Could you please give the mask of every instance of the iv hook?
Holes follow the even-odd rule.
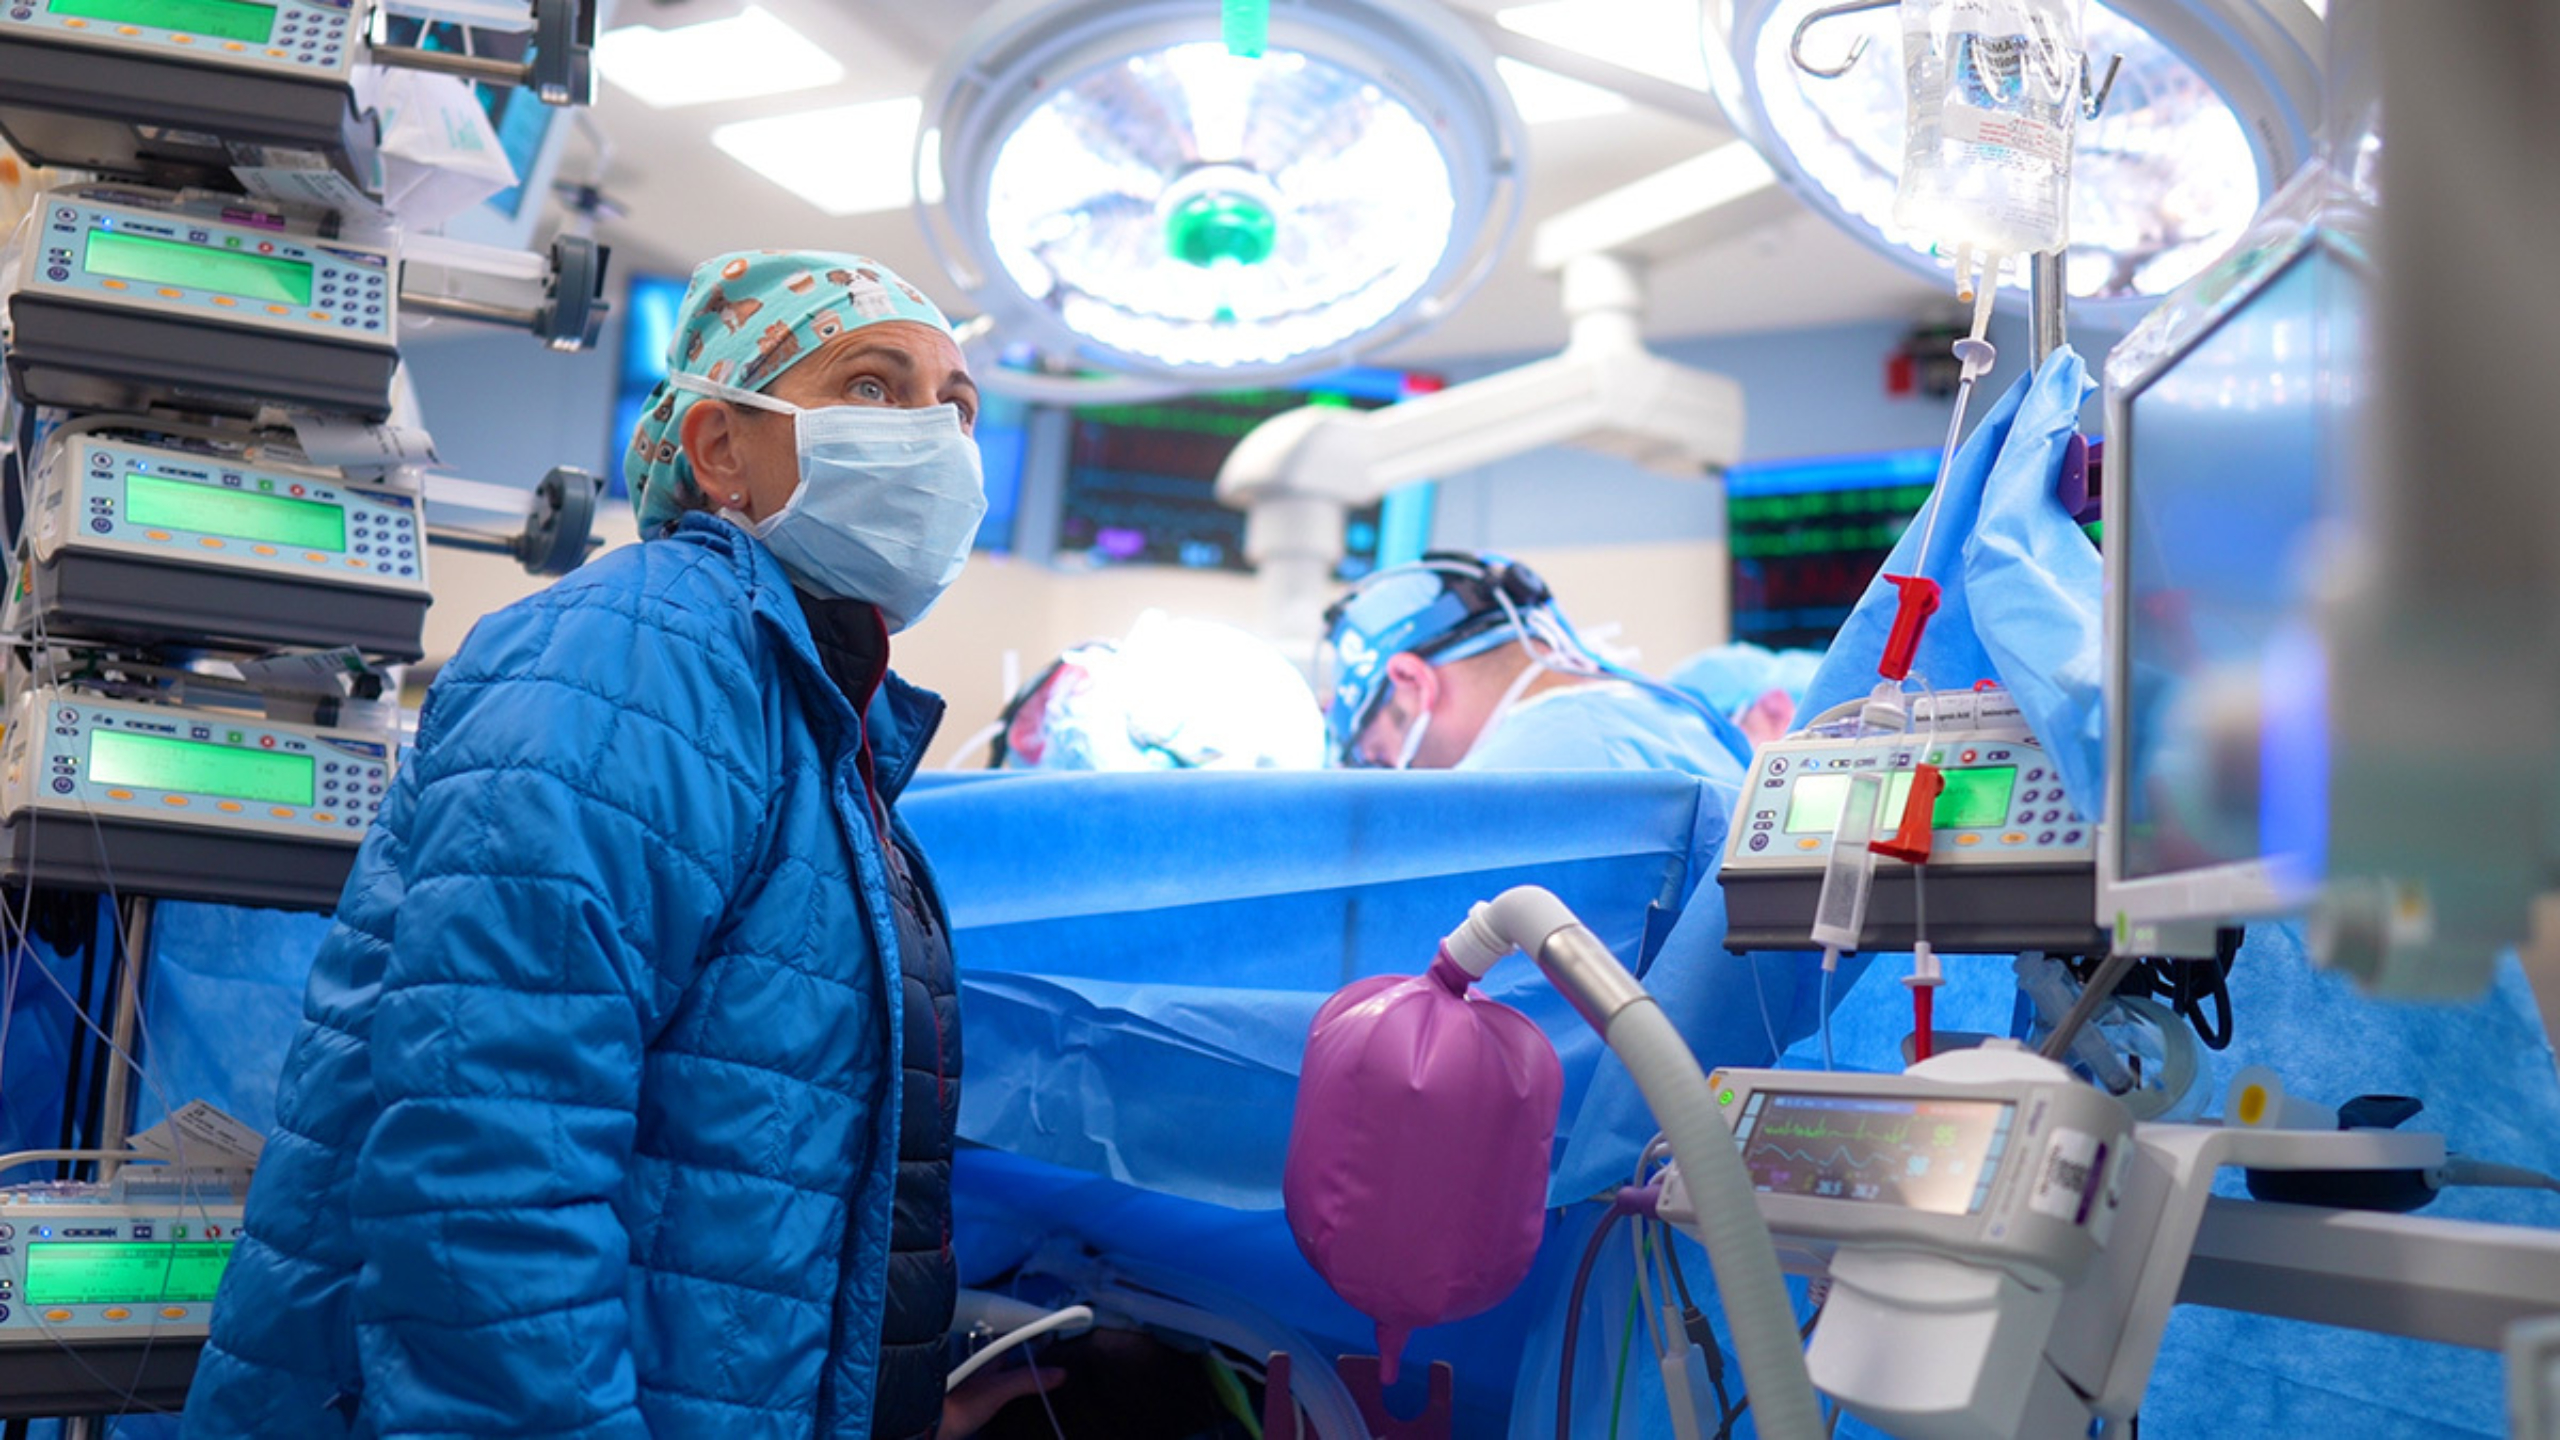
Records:
[[[1845,0],[1845,2],[1824,7],[1807,14],[1796,26],[1790,42],[1790,58],[1796,66],[1808,73],[1821,78],[1838,78],[1854,67],[1870,46],[1870,37],[1862,36],[1855,41],[1844,59],[1837,66],[1825,67],[1807,60],[1802,47],[1808,31],[1819,23],[1827,20],[1864,12],[1896,7],[1900,0]]]

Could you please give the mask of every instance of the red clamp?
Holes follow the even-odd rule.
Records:
[[[1942,591],[1938,583],[1925,577],[1886,574],[1883,578],[1900,591],[1896,617],[1888,638],[1879,673],[1885,679],[1898,682],[1908,678],[1929,620],[1939,609]]]
[[[1934,809],[1945,783],[1939,767],[1922,762],[1914,768],[1911,790],[1895,831],[1870,842],[1869,849],[1875,854],[1917,866],[1927,864],[1931,854],[1934,826]]]

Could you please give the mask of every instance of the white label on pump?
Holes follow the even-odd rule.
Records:
[[[252,1128],[201,1099],[192,1101],[167,1117],[162,1123],[130,1138],[131,1149],[175,1162],[182,1158],[192,1166],[242,1168],[254,1166],[263,1153],[264,1139]]]
[[[379,471],[405,466],[441,466],[431,434],[421,429],[393,424],[370,424],[349,418],[308,413],[295,413],[291,420],[306,457],[316,464],[360,471]]]
[[[2104,1151],[2096,1135],[2064,1128],[2055,1134],[2042,1159],[2030,1200],[2030,1209],[2076,1225],[2087,1226],[2101,1206],[2099,1193],[2104,1171]]]
[[[338,697],[348,693],[342,677],[362,676],[368,668],[361,654],[352,646],[326,650],[276,653],[256,659],[236,662],[235,667],[243,680],[265,693]]]

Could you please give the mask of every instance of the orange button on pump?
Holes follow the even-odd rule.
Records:
[[[126,282],[112,279],[105,279],[100,282],[107,290],[122,291],[129,288]]]
[[[88,21],[81,19],[69,19],[64,22],[66,28],[77,29],[88,29]]]
[[[227,813],[242,813],[243,807],[236,802],[226,801],[220,801],[216,807],[220,810]]]
[[[236,307],[237,301],[229,297],[217,296],[213,298],[213,303],[218,306],[227,308]]]
[[[352,568],[369,568],[369,562],[360,558],[348,557],[345,563]]]
[[[272,807],[270,813],[274,818],[289,819],[297,818],[296,812],[290,808],[280,807]]]
[[[67,1309],[56,1308],[45,1311],[44,1318],[47,1322],[57,1324],[67,1323],[73,1319],[73,1313]]]
[[[107,792],[110,799],[121,801],[131,801],[134,797],[134,792],[128,790],[114,789]]]
[[[307,313],[312,320],[325,322],[332,318],[326,311],[314,310]]]
[[[139,36],[142,32],[138,27],[127,25],[122,25],[117,27],[116,33],[125,36]]]
[[[163,287],[157,290],[157,294],[162,298],[171,299],[183,298],[183,292],[177,288]]]
[[[317,823],[324,824],[333,824],[336,819],[335,815],[319,812],[315,812],[311,818]]]
[[[225,42],[222,48],[227,52],[245,52],[246,46],[238,42]]]
[[[315,552],[307,552],[304,557],[308,563],[323,564],[327,563],[328,556]]]
[[[265,557],[274,557],[279,553],[273,546],[262,545],[253,545],[253,553]]]
[[[165,803],[174,807],[186,807],[190,802],[186,797],[177,795],[163,795],[163,799]]]
[[[173,34],[169,37],[173,44],[190,44],[194,43],[194,37],[184,34]]]
[[[2002,834],[2001,843],[2005,845],[2018,845],[2026,843],[2028,837],[2024,833],[2014,832]]]
[[[1822,842],[1819,837],[1808,837],[1798,841],[1797,844],[1800,851],[1810,852],[1819,849]]]
[[[171,540],[173,536],[168,532],[155,530],[146,532],[147,538],[156,541],[165,542]]]
[[[265,51],[270,58],[287,58],[290,52],[280,49],[271,49]]]
[[[266,308],[267,313],[280,316],[291,314],[290,306],[269,304]]]
[[[225,542],[220,539],[212,537],[200,537],[199,544],[206,548],[219,550],[225,548]]]
[[[189,1311],[184,1306],[168,1306],[159,1311],[162,1318],[170,1320],[182,1320],[188,1318]]]
[[[110,1307],[102,1312],[103,1318],[109,1321],[121,1321],[131,1318],[131,1313],[129,1309],[122,1307]]]
[[[1967,833],[1957,837],[1955,843],[1960,847],[1974,847],[1980,845],[1982,837],[1977,834]]]

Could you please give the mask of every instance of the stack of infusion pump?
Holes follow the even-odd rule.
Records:
[[[0,271],[8,423],[4,529],[10,566],[0,620],[11,642],[0,756],[0,882],[308,909],[332,906],[398,765],[397,665],[418,659],[431,590],[428,536],[434,484],[414,462],[427,447],[400,367],[403,311],[519,323],[562,349],[593,341],[602,308],[602,255],[583,239],[556,243],[549,259],[501,253],[497,272],[532,293],[520,307],[458,298],[451,277],[473,247],[404,233],[385,193],[365,67],[400,64],[480,83],[482,97],[584,103],[594,14],[583,0],[534,6],[515,35],[462,37],[363,0],[187,0],[24,0],[0,18],[0,137],[62,180],[30,198]]]

